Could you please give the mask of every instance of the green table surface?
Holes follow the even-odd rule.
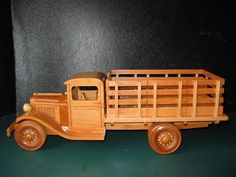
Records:
[[[222,123],[218,125],[212,125],[208,128],[200,129],[183,130],[182,135],[183,141],[181,146],[178,151],[170,155],[160,155],[153,152],[150,148],[147,139],[147,131],[107,131],[106,137],[106,141],[72,141],[61,138],[57,136],[49,136],[45,145],[40,150],[33,152],[26,151],[17,146],[14,141],[14,137],[7,139],[5,131],[11,121],[15,119],[14,115],[5,116],[0,118],[0,177],[8,177],[12,176],[21,177],[77,177],[122,177],[126,176],[131,177],[164,177],[166,176],[171,177],[178,176],[185,177],[236,177],[236,114],[231,113],[230,115],[230,121]]]

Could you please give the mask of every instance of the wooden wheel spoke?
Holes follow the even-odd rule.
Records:
[[[33,151],[38,149],[42,147],[44,144],[47,136],[46,132],[42,126],[35,122],[26,120],[28,121],[24,121],[19,124],[18,125],[15,131],[15,139],[17,144],[24,149],[27,150]]]

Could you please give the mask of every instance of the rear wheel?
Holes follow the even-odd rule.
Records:
[[[181,143],[182,137],[181,138],[181,133],[177,127],[173,124],[169,123],[163,123],[161,124],[156,124],[149,128],[148,133],[148,138],[150,146],[155,152],[162,154],[169,154],[177,150]]]
[[[18,124],[15,130],[15,140],[18,145],[22,148],[26,150],[33,151],[40,149],[44,144],[46,140],[47,136],[47,134],[44,128],[39,124],[33,121],[27,121],[29,120],[21,122],[19,125]]]

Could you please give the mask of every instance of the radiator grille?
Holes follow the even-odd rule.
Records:
[[[43,114],[44,114],[54,119],[56,115],[55,112],[55,107],[53,106],[44,106],[36,105],[35,107],[35,111],[40,113]]]

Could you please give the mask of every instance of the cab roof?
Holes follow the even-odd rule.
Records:
[[[67,80],[63,83],[65,84],[69,84],[73,83],[78,80],[83,79],[94,79],[99,81],[103,81],[101,82],[105,81],[106,77],[106,75],[104,73],[100,72],[82,72],[84,73],[80,73],[72,76]]]

